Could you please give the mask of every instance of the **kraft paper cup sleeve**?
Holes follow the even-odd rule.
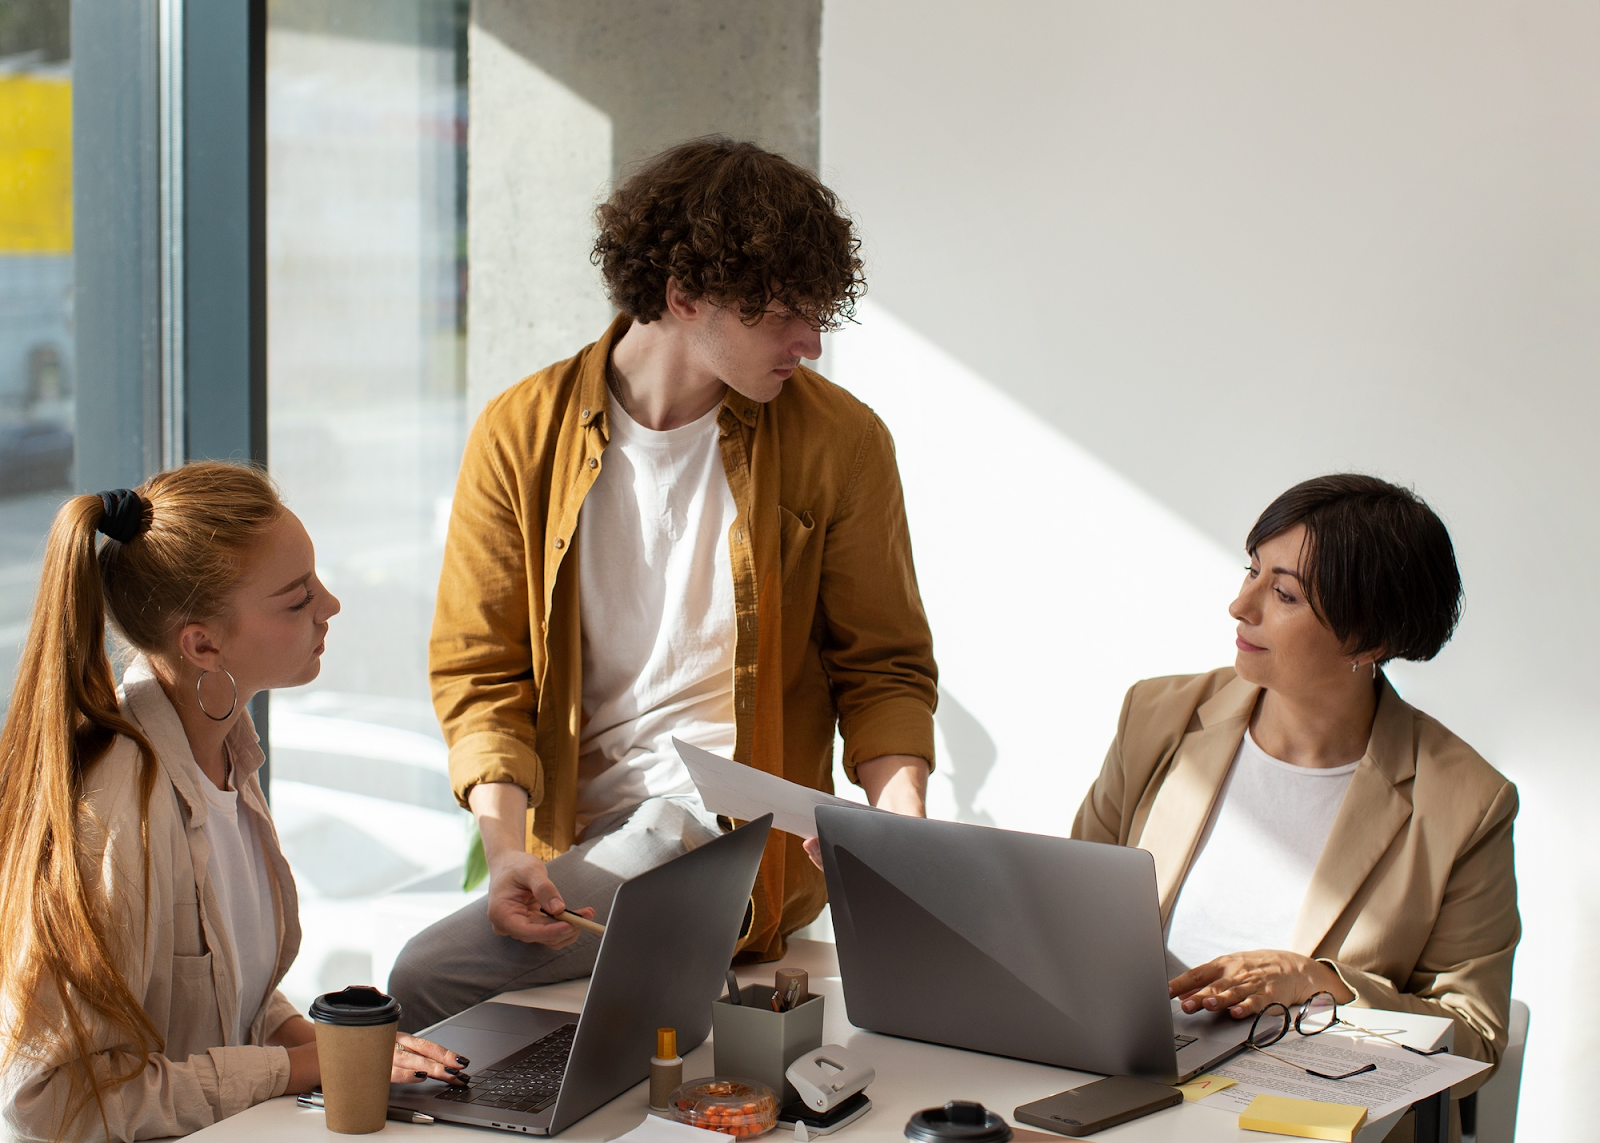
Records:
[[[366,1134],[385,1128],[395,1040],[400,1013],[400,1003],[373,987],[356,986],[318,997],[309,1009],[316,1033],[327,1129],[342,1134]]]

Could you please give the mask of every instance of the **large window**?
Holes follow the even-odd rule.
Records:
[[[8,0],[0,9],[0,713],[8,705],[19,645],[26,636],[44,536],[59,504],[70,488],[74,461],[71,93],[68,0]]]
[[[428,920],[459,903],[467,818],[450,795],[444,749],[427,691],[426,650],[450,501],[464,437],[465,0],[271,0],[267,36],[268,450],[270,469],[317,544],[320,573],[344,606],[331,628],[322,676],[311,687],[272,695],[271,737],[273,811],[301,893],[302,952],[284,987],[295,1001],[354,982],[382,983],[401,942]]]

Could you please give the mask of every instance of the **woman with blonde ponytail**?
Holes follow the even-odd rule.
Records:
[[[75,497],[61,507],[49,535],[35,609],[0,744],[0,1139],[132,1139],[184,1135],[271,1097],[313,1089],[320,1077],[312,1027],[276,989],[298,950],[297,898],[256,773],[264,757],[245,707],[261,690],[305,684],[317,676],[329,621],[340,605],[317,579],[311,540],[262,472],[242,465],[195,463],[153,477],[138,489]],[[463,1060],[426,1041],[400,1036],[392,1076],[398,1082],[433,1077],[457,1084]],[[135,654],[118,689],[105,649],[106,613]]]

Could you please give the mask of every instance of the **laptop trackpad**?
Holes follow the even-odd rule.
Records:
[[[1176,1034],[1214,1043],[1239,1044],[1245,1039],[1251,1026],[1251,1021],[1247,1019],[1236,1019],[1223,1012],[1204,1010],[1192,1014],[1183,1012],[1178,1001],[1174,999],[1172,1003],[1173,1027]]]
[[[448,1023],[434,1029],[424,1037],[473,1062],[469,1067],[469,1072],[487,1067],[529,1044],[532,1039],[527,1033],[514,1034],[467,1027]]]
[[[530,1042],[565,1024],[578,1022],[578,1014],[558,1012],[552,1010],[490,1001],[478,1004],[452,1017],[447,1023],[453,1026],[460,1026],[483,1030],[520,1034]]]

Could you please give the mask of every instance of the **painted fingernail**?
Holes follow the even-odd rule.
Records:
[[[428,1078],[426,1073],[422,1071],[414,1071],[414,1077],[419,1080]]]
[[[470,1064],[470,1060],[463,1056],[457,1054],[455,1058],[459,1067],[466,1067]]]
[[[446,1073],[454,1076],[458,1076],[462,1075],[462,1069],[458,1067],[447,1067],[444,1069]]]

